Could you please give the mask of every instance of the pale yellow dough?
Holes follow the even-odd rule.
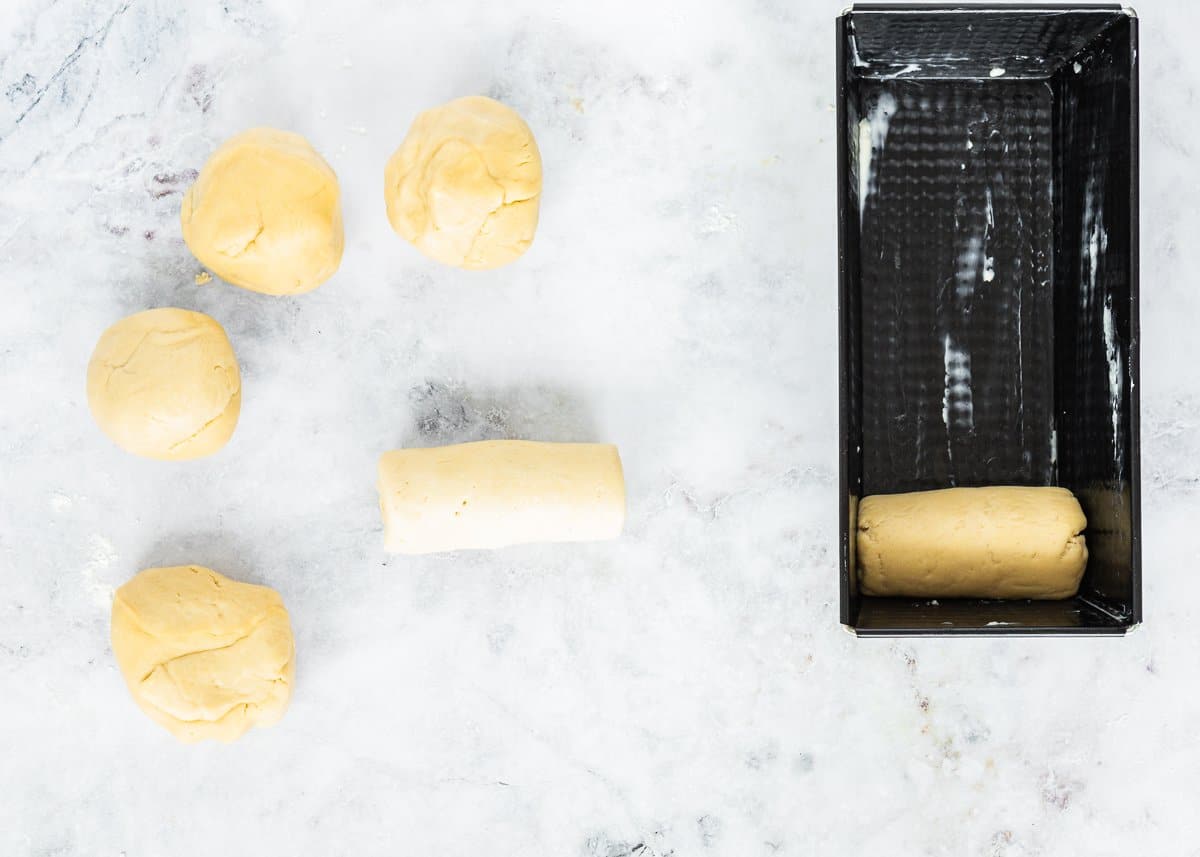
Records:
[[[531,130],[514,110],[485,96],[463,97],[419,114],[400,148],[392,156],[385,167],[385,195],[388,217],[395,231],[429,257],[449,265],[469,269],[491,269],[513,262],[529,248],[536,230],[542,182],[541,158]]]
[[[332,169],[301,135],[269,128],[256,128],[230,138],[212,154],[182,200],[181,219],[184,240],[197,259],[224,280],[251,290],[273,295],[294,295],[315,289],[337,270],[342,256],[344,241],[338,182]]]
[[[379,463],[378,487],[385,532],[385,548],[392,552],[416,554],[463,549],[488,549],[523,543],[601,540],[616,538],[622,531],[625,515],[625,489],[620,459],[615,446],[600,444],[550,443],[506,440],[469,443],[434,448],[404,449],[384,453]]]
[[[122,448],[137,455],[164,460],[187,460],[209,455],[220,449],[231,437],[238,421],[241,399],[240,374],[234,351],[224,330],[213,318],[201,313],[175,308],[159,308],[139,312],[112,325],[100,337],[89,364],[87,374],[87,399],[94,419],[103,432]]]
[[[939,597],[968,597],[1009,599],[1063,599],[1076,594],[1089,556],[1083,534],[1087,521],[1077,499],[1066,488],[999,486],[978,488],[958,488],[901,494],[867,496],[858,504],[857,559],[862,594],[874,596]]]
[[[274,725],[283,716],[290,700],[294,674],[294,644],[288,616],[279,594],[267,587],[237,582],[200,565],[145,569],[117,590],[112,609],[111,633],[114,655],[132,696],[144,712],[182,741],[189,743],[207,739],[231,742],[253,727]]]

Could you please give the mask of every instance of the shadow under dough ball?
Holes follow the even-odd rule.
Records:
[[[232,436],[239,418],[241,398],[240,372],[231,343],[221,325],[203,313],[175,308],[157,308],[136,313],[115,323],[100,336],[87,369],[87,398],[92,416],[102,431],[122,449],[140,456],[163,460],[189,460],[213,454],[225,445]]]
[[[196,258],[224,280],[247,289],[273,295],[290,295],[312,291],[335,273],[342,258],[344,237],[338,181],[332,169],[301,135],[269,128],[256,128],[230,138],[211,155],[182,200],[181,219],[183,238]]]
[[[119,668],[134,699],[146,714],[186,744],[210,738],[230,743],[252,727],[273,725],[283,717],[291,697],[294,674],[294,643],[288,614],[278,593],[268,587],[237,582],[205,567],[190,565],[143,570],[117,590],[112,607],[111,630],[112,646]]]
[[[542,181],[541,158],[531,130],[515,111],[491,98],[470,95],[418,114],[400,148],[390,157],[385,169],[385,198],[388,216],[394,230],[427,256],[445,264],[466,269],[492,269],[508,264],[522,255],[532,243],[537,224]]]

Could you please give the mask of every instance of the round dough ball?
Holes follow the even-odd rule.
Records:
[[[542,181],[541,157],[531,131],[517,113],[501,103],[482,96],[471,96],[425,111],[416,118],[400,148],[393,155],[385,168],[385,197],[389,220],[396,231],[428,256],[449,265],[469,269],[491,269],[513,262],[529,248],[536,230]]]
[[[234,351],[224,330],[213,318],[201,313],[175,308],[159,308],[136,313],[107,328],[96,345],[87,372],[87,398],[92,415],[103,432],[123,449],[141,456],[164,460],[187,460],[209,455],[220,449],[232,436],[239,416],[241,399],[240,374]]]
[[[293,295],[313,290],[336,272],[342,257],[344,241],[337,175],[302,136],[270,128],[255,128],[229,139],[210,157],[182,200],[181,217],[183,238],[198,260],[226,281],[259,292],[275,295]]]
[[[180,566],[143,570],[115,592],[111,622],[112,647],[120,670],[133,697],[146,714],[187,744],[206,739],[232,742],[252,727],[273,725],[281,719],[289,703],[294,675],[294,645],[288,615],[279,594],[268,587],[241,583],[201,566]]]

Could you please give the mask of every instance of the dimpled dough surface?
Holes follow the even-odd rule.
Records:
[[[1083,532],[1087,521],[1077,499],[1063,487],[1004,487],[962,488],[864,497],[858,508],[857,558],[862,594],[873,596],[1006,598],[1011,599],[1064,599],[1076,593],[1087,562],[1087,550]]]
[[[299,294],[316,288],[337,270],[343,253],[344,240],[339,187],[335,172],[301,135],[270,128],[256,128],[230,138],[211,155],[182,200],[181,223],[184,240],[198,260],[228,282],[258,292],[275,295]]]
[[[532,242],[537,224],[542,181],[541,158],[531,130],[514,110],[483,95],[461,98],[419,114],[403,142],[385,167],[385,199],[392,228],[426,255],[446,264],[467,269],[491,269],[507,264],[522,255]]]
[[[200,565],[145,569],[118,589],[113,602],[111,625],[112,647],[121,672],[134,699],[147,715],[188,744],[205,739],[233,741],[252,727],[272,725],[283,716],[290,698],[294,672],[294,648],[288,615],[279,594],[267,587],[237,582]]]

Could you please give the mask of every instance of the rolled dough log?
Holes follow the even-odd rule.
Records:
[[[386,453],[380,458],[378,486],[385,531],[385,548],[393,553],[418,554],[461,549],[487,549],[522,543],[602,540],[618,537],[623,527],[625,512],[624,482],[617,447],[604,444],[556,443],[503,440],[467,443],[433,448],[400,449]]]
[[[876,495],[863,498],[858,509],[857,558],[862,594],[876,596],[939,597],[966,597],[1012,599],[1063,599],[1076,594],[1088,557],[1083,531],[1087,521],[1076,498],[1064,487],[1007,487],[957,488],[891,495]]]

